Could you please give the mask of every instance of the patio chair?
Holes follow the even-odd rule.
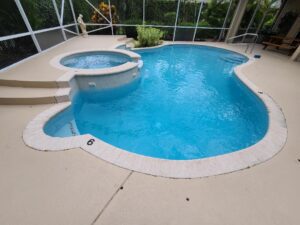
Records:
[[[298,39],[284,37],[276,36],[271,36],[269,40],[270,41],[265,41],[261,43],[264,45],[263,49],[265,49],[270,46],[275,47],[278,51],[279,49],[283,50],[287,50],[289,51],[289,55],[293,55],[291,54],[296,50],[300,43],[300,40]]]

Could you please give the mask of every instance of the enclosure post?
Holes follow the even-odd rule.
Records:
[[[227,20],[228,18],[232,3],[233,0],[230,0],[230,1],[226,15],[223,23],[222,29],[219,36],[218,41],[219,41],[223,38],[224,34],[224,29],[226,25]]]
[[[143,27],[145,24],[145,0],[143,0]]]
[[[289,4],[287,4],[288,0],[282,0],[280,6],[279,11],[278,9],[274,17],[275,19],[275,20],[272,26],[271,31],[276,31],[276,29],[277,29],[280,22],[282,18],[286,12],[286,8],[287,8]]]
[[[202,0],[200,4],[200,6],[199,10],[196,24],[193,37],[193,42],[194,42],[197,30],[199,21],[200,19],[201,11],[202,13],[203,3],[205,1]]]
[[[233,18],[231,22],[230,27],[227,33],[226,37],[226,41],[232,42],[234,40],[230,39],[230,40],[228,39],[236,35],[237,32],[244,14],[248,1],[249,0],[240,0],[237,7],[236,8]]]
[[[292,26],[290,28],[286,36],[287,37],[292,38],[296,38],[300,30],[300,14],[294,21]]]
[[[20,2],[20,0],[15,0],[15,2],[21,15],[24,22],[27,28],[30,33],[32,39],[38,52],[41,52],[42,51],[40,46],[33,31],[29,21],[23,8]]]
[[[112,35],[114,35],[113,27],[112,22],[112,17],[111,8],[111,4],[110,0],[108,0],[109,6],[109,11],[110,19],[111,23],[110,21]]]
[[[52,0],[53,5],[57,16],[58,22],[59,20],[59,26],[60,24],[62,34],[65,41],[67,40],[65,32],[63,26],[61,22],[61,20],[58,10],[57,5],[55,0]]]
[[[261,0],[259,0],[256,7],[254,12],[249,23],[245,32],[246,33],[248,33],[249,29],[250,29],[252,24],[254,20],[258,10],[260,7]],[[244,42],[246,37],[245,35],[242,40],[242,42]]]
[[[182,0],[178,0],[177,8],[176,17],[174,29],[173,36],[173,43],[175,41],[176,31],[178,18],[178,14],[180,6],[180,1]]]
[[[65,0],[62,0],[61,7],[60,21],[61,24],[63,24],[64,12],[64,10]]]
[[[295,52],[293,54],[290,59],[294,61],[296,61],[296,60],[300,55],[300,45],[299,45]]]
[[[79,35],[79,31],[77,23],[76,16],[75,14],[73,5],[72,0],[69,0],[70,6],[72,13],[76,29],[77,34]]]
[[[299,15],[290,29],[287,35],[286,36],[290,38],[295,38],[299,32],[300,28],[300,17]],[[297,59],[300,55],[300,44],[298,47],[291,57],[291,61],[292,60],[296,61]]]
[[[269,11],[269,7],[264,13],[262,18],[257,28],[255,33],[258,34],[264,23],[266,17]]]

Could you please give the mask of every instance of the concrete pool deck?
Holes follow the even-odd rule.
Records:
[[[283,150],[276,156],[270,160],[252,168],[228,174],[200,179],[173,179],[150,176],[122,169],[92,156],[79,149],[57,152],[40,152],[25,146],[21,137],[25,127],[32,118],[49,107],[49,105],[21,106],[0,106],[1,137],[0,148],[0,171],[1,179],[0,200],[0,224],[126,224],[130,225],[151,224],[281,224],[298,224],[300,178],[299,146],[300,122],[300,64],[289,60],[287,56],[270,51],[261,51],[258,45],[255,52],[261,52],[263,57],[243,71],[249,79],[272,97],[282,108],[287,121],[288,131],[288,140]],[[76,38],[59,46],[53,50],[63,52],[66,44],[71,50],[76,50],[80,39]],[[226,47],[238,51],[243,51],[245,47],[237,46],[228,46],[222,43],[210,43],[214,46]],[[26,63],[18,65],[13,71],[26,71]],[[108,48],[114,46],[118,41],[103,45]],[[8,70],[4,73],[10,73],[18,76],[14,72]],[[97,38],[92,37],[97,44]],[[52,54],[52,50],[45,54]]]

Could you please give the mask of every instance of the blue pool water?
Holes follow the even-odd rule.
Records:
[[[243,85],[233,73],[233,67],[248,60],[245,57],[236,53],[221,49],[209,47],[188,45],[173,45],[151,50],[137,51],[141,56],[144,64],[141,70],[141,77],[133,82],[116,89],[81,91],[77,93],[73,100],[71,107],[49,121],[45,128],[45,132],[53,136],[66,136],[89,133],[104,141],[128,151],[147,156],[159,158],[176,160],[195,159],[219,155],[242,149],[252,145],[259,141],[265,135],[268,125],[268,118],[266,108],[259,98]]]
[[[63,58],[60,62],[63,65],[67,67],[82,69],[98,69],[112,67],[118,66],[127,62],[131,61],[131,58],[124,54],[118,53],[100,52],[94,51],[96,52],[91,52],[79,53],[68,56]]]

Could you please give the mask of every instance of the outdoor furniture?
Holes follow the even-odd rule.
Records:
[[[281,49],[282,50],[287,50],[289,51],[289,55],[293,55],[292,54],[299,45],[300,44],[300,40],[298,39],[284,37],[276,36],[271,36],[269,40],[270,41],[265,41],[261,43],[265,46],[264,47],[263,49],[265,49],[270,46],[272,46],[276,48],[277,50]]]

